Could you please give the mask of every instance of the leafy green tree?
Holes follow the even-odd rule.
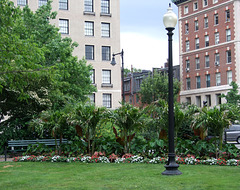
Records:
[[[235,105],[239,105],[240,101],[240,95],[238,91],[238,86],[236,82],[232,81],[230,85],[231,87],[232,85],[232,87],[227,94],[228,95],[222,94],[222,97],[226,98],[227,102],[227,103]]]
[[[143,81],[141,85],[141,89],[139,93],[140,99],[141,97],[141,102],[145,104],[145,103],[149,104],[156,101],[160,99],[168,100],[168,76],[165,74],[161,74],[156,72],[152,75],[154,76],[150,76]],[[180,89],[180,85],[179,81],[176,80],[178,79],[174,79],[174,83],[173,85],[174,91],[174,93],[175,99],[179,93]]]

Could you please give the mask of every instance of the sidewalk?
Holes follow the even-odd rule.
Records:
[[[5,159],[4,155],[0,155],[0,162],[4,162],[5,160]],[[12,158],[8,158],[7,156],[7,161],[12,161],[14,159]]]

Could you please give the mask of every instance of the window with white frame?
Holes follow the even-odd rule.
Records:
[[[229,41],[231,41],[231,30],[230,29],[226,29],[226,39],[227,43]]]
[[[93,12],[93,0],[84,0],[84,11],[87,12]]]
[[[232,80],[232,71],[230,70],[231,71],[227,71],[227,84],[231,84]]]
[[[185,25],[185,34],[189,34],[189,24],[187,22]]]
[[[86,60],[94,60],[94,46],[92,45],[85,45],[85,56]]]
[[[198,56],[197,58],[195,58],[196,69],[198,69],[196,70],[200,69],[200,60]]]
[[[110,94],[103,94],[103,106],[107,108],[112,108],[112,95]]]
[[[104,37],[110,37],[110,23],[101,23],[101,36]]]
[[[198,10],[198,2],[194,2],[193,4],[193,8],[194,12],[196,10]]]
[[[111,84],[111,70],[102,70],[102,83],[105,84]]]
[[[47,5],[48,0],[39,0],[38,2],[40,8],[42,5]]]
[[[85,21],[85,32],[84,30],[85,36],[94,36],[94,22],[89,21]]]
[[[111,56],[110,47],[111,46],[102,46],[102,60],[105,61],[110,61]]]
[[[124,81],[124,90],[125,92],[130,91],[130,80],[128,81]]]
[[[190,70],[190,60],[186,60],[186,71],[189,72]]]
[[[215,66],[219,66],[220,64],[220,54],[219,53],[215,53]]]
[[[199,26],[198,21],[197,19],[194,23],[195,25],[195,31],[198,31],[199,30]]]
[[[205,17],[204,20],[204,28],[208,28],[208,17]]]
[[[209,55],[206,55],[205,58],[205,67],[208,68],[210,67],[210,63],[209,65],[210,62],[209,59]]]
[[[17,0],[17,5],[20,6],[26,6],[27,4],[27,0]]]
[[[95,69],[93,69],[92,68],[90,77],[92,84],[95,84]]]
[[[191,82],[190,78],[186,78],[186,90],[190,90],[191,88]]]
[[[215,35],[215,44],[219,44],[219,32],[216,32]]]
[[[208,0],[203,0],[203,7],[209,6],[208,5]]]
[[[188,14],[189,10],[188,6],[185,6],[184,9],[184,14]]]
[[[62,10],[68,10],[68,0],[59,0],[59,9]]]
[[[200,76],[196,76],[196,88],[201,88],[201,80]]]
[[[101,13],[108,14],[110,14],[110,4],[109,0],[101,0]]]
[[[218,14],[215,14],[214,17],[214,25],[218,25],[219,23],[219,18]]]
[[[200,45],[199,47],[199,38],[195,38],[195,49],[199,49]]]
[[[206,77],[206,87],[210,87],[210,74],[207,74]]]
[[[216,73],[216,86],[220,86],[221,84],[221,73]]]
[[[190,42],[188,41],[186,41],[186,52],[190,51]]]
[[[59,32],[62,34],[69,34],[69,20],[67,19],[59,19]]]
[[[230,10],[226,10],[225,12],[226,22],[230,22]]]
[[[205,35],[205,47],[208,47],[209,45],[209,35]]]
[[[136,89],[139,90],[141,86],[143,79],[142,77],[137,77],[136,80]]]
[[[227,63],[231,63],[232,62],[231,55],[231,50],[227,50],[226,53],[226,57]]]

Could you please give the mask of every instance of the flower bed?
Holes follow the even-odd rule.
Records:
[[[35,156],[33,155],[29,156],[15,157],[12,161],[19,162],[72,162],[93,163],[137,163],[158,164],[164,164],[167,162],[167,158],[161,157],[152,158],[152,159],[141,157],[142,156],[132,155],[128,154],[127,156],[125,155],[121,157],[120,158],[115,155],[110,155],[109,158],[102,154],[97,153],[92,156],[93,157],[87,156],[74,157],[58,156],[59,155],[51,156]],[[179,164],[192,165],[209,165],[230,166],[238,166],[240,162],[240,160],[233,159],[227,160],[226,160],[222,158],[217,158],[219,159],[212,158],[205,160],[201,160],[197,159],[193,156],[188,156],[183,158],[177,156],[175,161]]]

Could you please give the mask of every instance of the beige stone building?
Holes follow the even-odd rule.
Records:
[[[80,59],[85,58],[88,64],[92,64],[93,68],[92,82],[97,88],[97,92],[89,96],[93,102],[94,101],[96,106],[104,106],[108,108],[115,108],[119,107],[121,99],[121,63],[120,56],[116,56],[116,60],[117,64],[114,66],[110,65],[112,53],[116,53],[120,52],[120,0],[53,0],[52,5],[53,11],[58,11],[57,18],[51,22],[59,27],[62,37],[71,37],[73,41],[77,42],[80,45],[75,49],[74,54]],[[36,10],[41,6],[47,3],[47,0],[13,0],[14,4],[21,7],[28,5],[34,12]]]

